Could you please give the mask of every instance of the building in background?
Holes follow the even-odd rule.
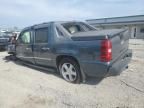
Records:
[[[130,16],[118,17],[108,18],[94,19],[86,20],[88,23],[94,26],[99,29],[107,29],[122,28],[128,28],[129,30],[129,32],[131,36],[131,38],[144,39],[144,15],[138,15],[134,16]]]

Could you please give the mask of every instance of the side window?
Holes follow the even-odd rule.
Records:
[[[30,31],[25,31],[27,32],[23,32],[20,36],[20,40],[19,38],[20,43],[25,44],[30,44],[31,42],[31,35]]]
[[[144,28],[141,28],[140,31],[142,33],[144,33]]]
[[[35,43],[47,43],[48,41],[48,28],[41,28],[39,29],[35,29]]]

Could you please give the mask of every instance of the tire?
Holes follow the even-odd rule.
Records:
[[[59,71],[63,79],[67,81],[68,82],[76,84],[79,84],[81,81],[81,73],[80,68],[78,64],[78,63],[73,60],[69,58],[65,58],[61,60],[58,66]]]

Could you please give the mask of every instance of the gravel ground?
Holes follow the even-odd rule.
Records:
[[[130,48],[133,49],[133,59],[129,65],[129,69],[125,70],[120,76],[112,77],[108,77],[103,79],[95,78],[89,78],[86,84],[72,84],[68,83],[59,77],[56,73],[48,72],[36,69],[31,68],[23,65],[19,62],[14,62],[10,60],[5,58],[8,54],[5,52],[0,52],[0,108],[56,108],[112,108],[144,108],[144,40],[130,40]]]

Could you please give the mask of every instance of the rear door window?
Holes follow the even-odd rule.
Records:
[[[48,28],[38,28],[40,29],[35,29],[35,43],[48,43]]]

